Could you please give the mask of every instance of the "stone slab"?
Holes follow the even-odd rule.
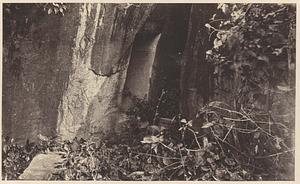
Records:
[[[58,154],[60,153],[51,152],[50,153],[44,154],[39,154],[33,158],[33,159],[30,164],[25,170],[22,175],[19,176],[19,179],[22,180],[48,180],[48,179],[51,175],[55,169],[55,167],[58,163],[63,161],[62,157]]]

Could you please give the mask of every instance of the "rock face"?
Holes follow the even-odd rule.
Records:
[[[196,4],[191,7],[189,23],[188,28],[188,35],[183,55],[182,61],[180,82],[181,98],[180,109],[183,114],[190,118],[194,118],[198,108],[202,106],[210,100],[212,87],[210,86],[211,74],[213,73],[212,69],[205,59],[205,52],[210,48],[207,29],[205,28],[205,24],[209,22],[209,19],[212,15],[216,8],[216,4],[210,4],[198,5]]]
[[[163,4],[153,11],[153,15],[149,19],[154,22],[158,22],[163,23],[161,27],[161,37],[159,43],[158,43],[150,81],[150,85],[149,98],[152,103],[156,105],[161,94],[163,89],[168,92],[165,94],[166,103],[161,104],[161,116],[166,117],[173,118],[174,114],[178,114],[179,106],[180,73],[182,54],[183,53],[187,36],[189,19],[191,4],[180,4],[180,6],[177,4]]]
[[[161,35],[161,34],[155,35],[150,34],[148,35],[143,34],[137,36],[135,40],[134,46],[132,50],[131,58],[126,76],[126,80],[124,88],[132,95],[138,98],[144,98],[148,99],[150,87],[150,81],[152,73],[152,68],[156,52],[156,48]],[[125,110],[130,107],[131,102],[131,98],[125,98],[125,96],[122,100],[122,105]]]
[[[119,108],[121,101],[121,96],[126,78],[126,74],[131,53],[132,45],[136,34],[143,24],[151,10],[151,4],[147,4],[139,7],[132,7],[126,11],[114,4],[105,4],[102,24],[96,32],[94,46],[90,49],[91,54],[88,58],[85,68],[90,73],[91,78],[86,77],[89,75],[82,74],[83,69],[78,68],[78,75],[74,74],[74,78],[80,78],[88,84],[85,88],[83,84],[76,83],[78,87],[75,85],[66,91],[71,93],[71,95],[64,95],[65,99],[70,97],[76,100],[74,104],[82,104],[82,107],[74,105],[69,111],[68,105],[62,106],[61,116],[68,116],[71,118],[61,118],[62,121],[58,121],[59,132],[63,138],[71,139],[75,136],[88,138],[93,137],[101,138],[110,137],[114,135],[116,124],[119,118]],[[76,93],[86,90],[86,95],[81,93],[81,99],[78,99]],[[99,25],[98,21],[95,25]],[[74,82],[75,80],[70,80]]]
[[[3,57],[3,135],[9,135],[20,141],[24,141],[28,138],[35,140],[39,133],[48,136],[59,135],[64,139],[70,139],[76,136],[89,137],[94,136],[108,136],[112,131],[117,118],[115,114],[120,101],[120,94],[124,86],[128,64],[135,35],[142,26],[152,9],[152,4],[145,4],[138,6],[126,7],[116,4],[70,4],[64,17],[53,15],[41,15],[34,19],[38,15],[28,7],[28,11],[13,16],[17,16],[16,22],[7,15],[5,22],[9,22],[4,28],[5,35]],[[26,24],[26,32],[19,30],[25,20]],[[24,20],[17,17],[24,15],[28,16]]]
[[[214,5],[192,5],[188,4],[180,6],[173,4],[162,5],[142,4],[138,5],[108,4],[85,4],[68,4],[67,11],[64,16],[54,15],[48,15],[30,4],[15,5],[22,7],[4,15],[3,80],[3,136],[8,135],[20,141],[28,139],[35,140],[38,134],[49,136],[57,135],[64,139],[71,139],[75,137],[92,138],[114,138],[121,133],[128,120],[122,113],[130,106],[130,100],[123,95],[125,89],[140,98],[146,96],[151,100],[159,99],[162,89],[181,91],[180,98],[178,93],[172,105],[178,109],[179,100],[181,105],[181,112],[192,118],[198,106],[208,100],[209,87],[207,82],[209,75],[209,68],[205,64],[205,50],[204,46],[207,42],[207,33],[204,26],[209,17]]]
[[[58,16],[49,16],[41,15],[36,12],[25,11],[20,13],[21,16],[25,15],[32,20],[25,25],[21,24],[26,20],[19,18],[15,14],[17,22],[9,20],[9,17],[3,20],[11,24],[5,24],[4,29],[3,72],[3,135],[9,135],[19,141],[24,141],[28,138],[35,139],[38,134],[53,135],[56,133],[56,125],[58,114],[58,108],[64,92],[68,84],[69,75],[72,70],[72,59],[71,52],[76,30],[71,28],[76,25],[79,14],[79,6],[75,6],[66,17],[62,18]],[[34,15],[39,16],[38,20],[34,20]]]

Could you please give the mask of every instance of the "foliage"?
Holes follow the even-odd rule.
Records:
[[[211,22],[205,26],[211,31],[210,40],[215,36],[213,49],[207,51],[207,56],[209,61],[215,64],[216,86],[221,87],[220,91],[226,91],[233,94],[233,98],[238,109],[241,104],[246,105],[252,108],[258,108],[267,110],[271,110],[274,96],[282,93],[293,92],[295,87],[289,72],[295,69],[295,61],[290,58],[292,54],[289,52],[290,46],[295,44],[293,40],[295,39],[295,29],[291,29],[295,24],[295,6],[286,4],[219,4],[220,12],[214,15]],[[225,81],[225,88],[221,83]],[[226,86],[232,86],[227,89]]]
[[[41,4],[41,3],[37,5],[41,7],[42,7],[44,11],[45,11],[49,14],[59,14],[63,16],[64,16],[64,12],[67,10],[67,6],[63,3],[49,3]]]
[[[17,144],[13,138],[5,137],[5,139],[3,139],[2,146],[2,178],[5,180],[16,180],[28,166],[35,155],[39,153],[44,153],[48,151],[52,151],[57,150],[58,146],[58,144],[53,141],[47,141],[49,142],[41,141],[36,144],[34,143],[30,143],[28,139],[25,144]]]
[[[146,97],[141,99],[133,95],[129,92],[125,92],[124,94],[131,99],[132,103],[132,104],[128,110],[127,110],[126,114],[142,121],[147,121],[150,123],[154,123],[155,119],[159,117],[166,117],[171,118],[178,114],[178,107],[177,100],[179,97],[178,91],[174,90],[168,90],[168,91],[163,89],[160,98],[159,98],[156,106],[153,101],[149,101]]]
[[[134,117],[141,120],[142,121],[149,121],[153,120],[155,113],[155,106],[145,98],[141,99],[134,96],[131,97],[132,101],[132,104],[128,111],[125,113]]]
[[[123,144],[115,145],[110,145],[104,142],[103,143],[75,139],[71,142],[64,143],[64,162],[59,165],[57,170],[51,177],[52,180],[135,180],[139,181],[150,180],[265,180],[273,179],[278,180],[285,180],[290,179],[289,172],[293,162],[289,159],[294,152],[290,145],[288,138],[292,131],[280,123],[274,122],[263,122],[266,117],[250,112],[238,112],[231,109],[226,105],[220,102],[211,102],[209,105],[201,109],[195,119],[188,121],[178,116],[174,117],[170,126],[154,125],[148,125],[139,129],[148,133],[141,141],[138,137],[132,138],[140,140],[131,146]],[[280,137],[273,135],[279,131],[286,132]],[[285,166],[286,172],[282,172],[278,168]],[[279,172],[274,171],[274,167]],[[272,129],[268,129],[270,125]]]
[[[6,16],[12,14],[17,13],[17,11],[28,10],[35,11],[34,9],[38,10],[42,10],[43,11],[48,13],[46,14],[55,14],[64,16],[64,14],[67,9],[67,7],[65,3],[40,3],[24,4],[20,4],[16,3],[12,4],[10,3],[6,3],[4,6],[4,11]]]
[[[170,90],[166,90],[166,92],[159,109],[160,111],[160,117],[164,117],[171,118],[175,116],[175,115],[179,113],[179,107],[178,109],[179,103],[179,95],[180,97],[179,90],[177,89],[168,89]]]
[[[21,173],[28,165],[29,162],[35,154],[35,152],[32,148],[26,149],[25,149],[14,143],[14,139],[5,138],[2,148],[2,178],[6,180],[17,179],[17,178]]]
[[[294,132],[281,123],[267,122],[266,119],[271,119],[268,116],[259,114],[258,112],[247,112],[243,110],[240,112],[232,110],[229,106],[219,102],[211,102],[209,105],[201,109],[196,118],[188,122],[184,119],[180,120],[173,119],[175,125],[170,129],[163,129],[164,134],[159,134],[155,136],[149,136],[144,138],[143,143],[151,144],[156,154],[176,157],[181,160],[180,164],[174,165],[172,175],[167,175],[167,179],[178,180],[184,179],[187,180],[271,180],[286,180],[292,178],[291,174],[293,169],[293,147],[289,139]],[[276,171],[269,172],[271,168],[276,168]],[[281,168],[285,168],[286,171],[282,173]],[[167,163],[167,159],[161,161]],[[170,165],[175,162],[169,162]]]
[[[242,113],[240,117],[251,117],[252,121],[244,120],[238,124],[242,129],[236,134],[236,138],[241,146],[237,148],[246,155],[250,157],[249,162],[254,166],[253,170],[260,168],[263,170],[272,170],[274,173],[265,173],[264,179],[284,180],[288,178],[293,178],[294,160],[293,150],[294,146],[295,104],[295,32],[296,15],[295,5],[291,4],[218,4],[219,12],[213,16],[211,22],[205,25],[210,31],[210,40],[214,39],[212,49],[207,51],[207,60],[215,66],[214,77],[215,75],[216,96],[226,100],[233,108],[237,112]],[[253,130],[244,132],[245,128]]]
[[[138,127],[138,132],[144,134],[142,138],[137,134],[130,139],[134,144],[111,144],[107,142],[102,142],[75,138],[74,140],[61,142],[50,141],[37,146],[28,143],[24,146],[18,146],[12,141],[3,143],[3,175],[8,179],[15,179],[27,167],[33,156],[46,150],[59,151],[64,160],[51,175],[50,180],[133,180],[137,181],[170,180],[275,180],[292,180],[294,148],[290,138],[294,132],[282,122],[274,122],[268,115],[262,114],[258,111],[248,111],[242,108],[241,111],[235,111],[227,105],[218,101],[214,101],[202,108],[194,119],[188,121],[179,115],[174,117],[169,125],[156,124],[158,125],[142,124]]]
[[[142,166],[146,163],[142,156],[138,156],[135,152],[144,150],[140,147],[129,147],[125,145],[115,145],[109,146],[105,143],[97,143],[89,141],[86,141],[82,139],[79,141],[75,138],[73,141],[66,144],[64,144],[64,149],[63,158],[65,158],[64,162],[57,166],[57,171],[53,173],[50,179],[53,180],[132,180],[135,176],[135,174],[131,172],[134,170],[140,170]]]

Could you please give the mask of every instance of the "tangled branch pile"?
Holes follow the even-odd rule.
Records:
[[[282,122],[271,121],[272,117],[243,109],[239,112],[232,110],[226,105],[220,102],[212,102],[200,110],[196,118],[189,121],[179,116],[174,117],[170,124],[158,125],[151,125],[136,121],[139,126],[139,132],[130,145],[126,144],[112,145],[102,142],[94,142],[76,138],[72,141],[67,141],[57,144],[45,144],[53,150],[59,150],[64,158],[64,162],[57,166],[56,170],[49,179],[54,180],[136,180],[140,181],[159,180],[289,180],[293,179],[294,157],[294,151],[292,139],[294,132]],[[4,163],[4,170],[9,178],[16,178],[16,174],[11,169],[25,163],[23,169],[25,169],[31,159],[25,156],[33,155],[15,149],[5,152]],[[19,159],[11,157],[12,153],[16,156],[17,153]],[[14,167],[9,167],[8,162]],[[24,162],[19,161],[24,158]]]

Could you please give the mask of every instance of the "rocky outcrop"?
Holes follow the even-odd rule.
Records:
[[[35,139],[39,133],[49,136],[58,135],[64,139],[70,139],[76,136],[88,137],[95,136],[99,137],[108,135],[113,132],[117,119],[116,114],[120,100],[120,94],[124,85],[131,48],[135,35],[144,23],[152,8],[151,4],[125,6],[118,4],[70,4],[64,17],[42,14],[33,21],[37,14],[33,11],[27,11],[26,17],[21,18],[28,22],[28,31],[21,34],[16,27],[22,25],[19,20],[24,13],[17,16],[17,22],[12,21],[4,29],[5,34],[3,64],[3,117],[4,135],[9,135],[22,142],[28,138]]]
[[[153,11],[153,15],[149,19],[155,22],[162,24],[161,32],[161,36],[160,40],[158,44],[156,53],[152,68],[152,72],[150,81],[150,85],[149,98],[151,102],[156,105],[162,93],[162,89],[166,91],[164,96],[165,102],[160,105],[160,116],[166,117],[173,118],[174,115],[179,113],[179,105],[180,97],[179,99],[180,83],[180,73],[182,54],[183,53],[187,36],[189,19],[191,4],[181,4],[179,7],[178,4],[164,4],[161,5]]]
[[[90,35],[90,40],[95,40],[92,47],[86,49],[89,49],[83,57],[78,59],[78,65],[70,77],[70,84],[64,95],[60,109],[58,124],[58,132],[64,139],[69,139],[75,136],[88,138],[92,137],[103,138],[114,135],[116,124],[119,118],[119,111],[118,107],[121,102],[121,96],[125,81],[128,64],[135,35],[143,24],[149,14],[152,6],[149,4],[138,7],[132,7],[126,10],[123,9],[116,4],[102,4],[101,18],[96,18],[98,9],[95,9],[95,19],[92,19],[90,24],[93,31],[81,35]],[[81,15],[82,19],[87,16]],[[78,52],[74,51],[75,55]]]
[[[64,18],[52,15],[46,15],[34,10],[30,5],[23,5],[20,12],[15,13],[11,11],[11,17],[5,16],[4,36],[3,67],[3,135],[9,135],[19,141],[24,141],[28,138],[33,139],[40,133],[48,136],[55,135],[58,112],[58,108],[64,92],[68,84],[69,75],[72,71],[72,58],[70,54],[72,47],[76,30],[74,28],[77,24],[77,19],[79,15],[79,6],[74,6]]]
[[[209,20],[216,8],[216,4],[206,4],[200,5],[194,4],[191,8],[188,29],[188,34],[183,55],[181,68],[180,87],[181,92],[180,99],[181,99],[180,106],[180,111],[186,116],[190,118],[194,117],[198,109],[210,100],[212,92],[211,81],[211,74],[213,73],[212,69],[209,64],[206,60],[206,52],[210,47],[210,43],[208,39],[209,36],[205,24],[209,22]]]
[[[205,61],[205,54],[208,36],[204,26],[216,5],[192,5],[188,4],[180,6],[174,4],[160,5],[156,8],[151,4],[85,4],[68,4],[66,16],[48,15],[39,11],[31,4],[27,4],[5,16],[3,59],[3,134],[16,138],[20,141],[24,141],[28,138],[36,139],[38,134],[49,136],[59,135],[62,139],[71,139],[75,137],[92,138],[114,138],[125,130],[128,119],[122,114],[130,105],[130,100],[123,96],[124,89],[128,90],[135,96],[142,98],[146,96],[155,103],[161,93],[161,89],[173,90],[177,93],[181,89],[181,94],[174,97],[170,109],[170,104],[165,105],[167,110],[174,108],[167,116],[178,112],[178,104],[180,100],[181,112],[188,117],[193,117],[198,106],[202,105],[209,99],[209,67]]]

